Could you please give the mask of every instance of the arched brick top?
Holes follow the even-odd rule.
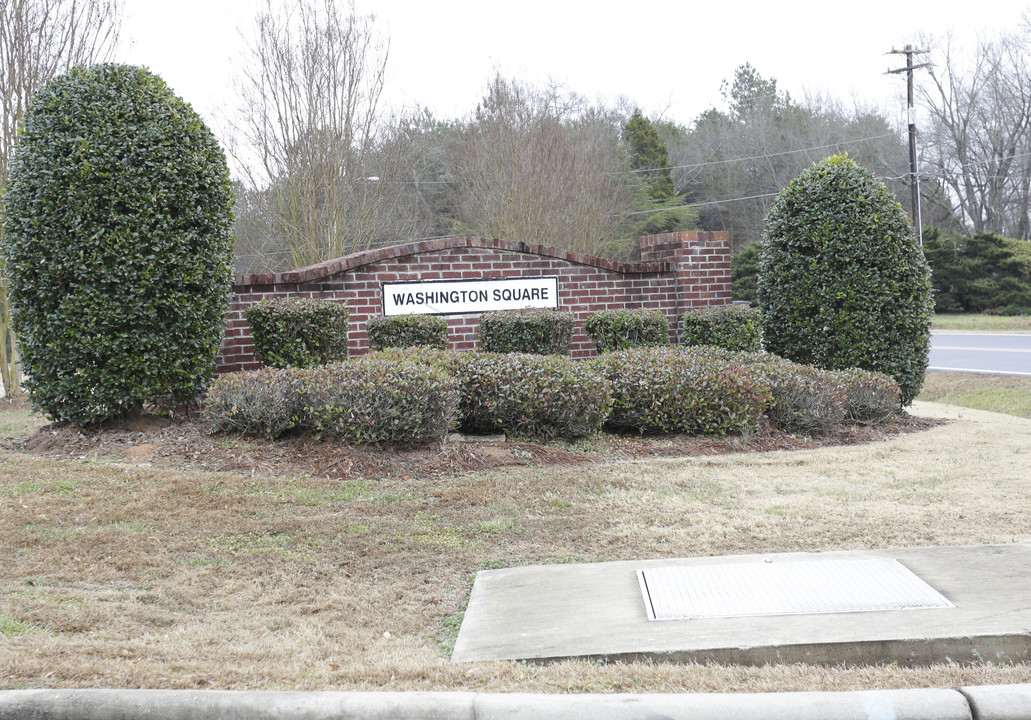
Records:
[[[657,309],[666,314],[671,326],[671,342],[677,341],[680,317],[687,311],[730,303],[730,245],[727,233],[677,232],[638,238],[642,263],[623,263],[542,245],[474,237],[444,237],[366,251],[305,268],[274,274],[237,275],[232,289],[226,333],[215,371],[220,373],[259,368],[246,318],[247,307],[264,299],[295,297],[321,298],[346,305],[350,313],[348,351],[354,356],[370,350],[365,328],[368,320],[382,313],[383,283],[414,280],[428,281],[554,276],[559,284],[559,307],[577,316],[571,354],[580,357],[595,353],[593,345],[582,329],[583,322],[593,313],[604,309],[633,308]],[[477,346],[478,316],[477,312],[447,315],[450,346],[457,350],[472,350]]]
[[[671,271],[670,262],[623,263],[558,248],[529,243],[464,236],[449,236],[360,252],[307,267],[280,273],[239,275],[234,278],[234,287],[265,285],[308,283],[345,272],[350,272],[381,261],[437,251],[466,247],[500,250],[553,258],[576,264],[624,274],[658,273]]]

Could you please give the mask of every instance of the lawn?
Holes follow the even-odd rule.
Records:
[[[477,569],[525,564],[954,544],[1031,542],[1031,496],[1027,491],[1029,420],[917,402],[916,414],[951,417],[951,422],[870,444],[759,452],[714,454],[661,458],[602,452],[592,443],[561,447],[494,443],[490,462],[473,469],[457,460],[473,452],[460,442],[416,456],[412,462],[381,469],[366,454],[307,472],[276,472],[292,449],[228,437],[206,440],[237,463],[233,471],[218,470],[169,447],[190,440],[186,425],[124,430],[126,449],[118,454],[94,439],[68,454],[70,432],[54,434],[22,408],[3,404],[0,458],[0,551],[7,560],[0,585],[0,687],[100,687],[451,690],[552,692],[832,690],[1031,682],[1031,667],[957,659],[928,667],[721,666],[569,661],[543,665],[504,662],[457,664],[447,658]],[[19,451],[33,437],[36,455]],[[653,440],[657,453],[672,440]]]
[[[945,331],[1000,332],[1011,332],[1024,333],[1031,332],[1031,315],[1007,316],[970,314],[935,314],[933,322],[933,329]]]
[[[1001,413],[1024,418],[1031,418],[1031,378],[1027,377],[963,373],[929,372],[917,399]]]

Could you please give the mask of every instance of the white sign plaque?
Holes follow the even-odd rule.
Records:
[[[383,315],[388,316],[410,314],[457,314],[529,308],[558,308],[558,278],[553,276],[465,280],[382,282]]]

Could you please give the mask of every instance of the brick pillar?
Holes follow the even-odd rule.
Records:
[[[677,319],[675,334],[679,341],[680,331],[680,320],[686,312],[706,307],[728,305],[731,301],[730,252],[729,232],[696,232],[692,231],[660,234],[640,238],[642,262],[664,261],[673,263],[675,268],[677,300]]]

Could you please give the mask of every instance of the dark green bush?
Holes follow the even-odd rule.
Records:
[[[348,324],[349,314],[345,306],[328,300],[301,298],[264,300],[247,308],[245,312],[258,358],[266,365],[272,367],[315,367],[347,358]]]
[[[222,375],[212,382],[206,397],[202,417],[212,432],[238,432],[275,438],[287,431],[305,426],[306,389],[310,379],[307,371],[295,368],[278,369],[264,368],[260,370]]]
[[[1028,267],[1025,263],[1025,256],[1019,252],[1026,243],[1019,245],[993,234],[978,233],[970,237],[955,235],[942,236],[936,231],[930,231],[925,235],[924,251],[931,266],[937,308],[939,312],[960,313],[1031,314],[1031,283],[1027,278]]]
[[[516,436],[559,437],[574,438],[589,435],[599,431],[609,412],[611,397],[608,385],[589,365],[564,357],[514,353],[459,353],[453,355],[454,372],[460,387],[460,413],[462,431],[474,433],[502,432]]]
[[[686,313],[681,320],[681,343],[686,346],[707,345],[734,351],[756,352],[760,350],[760,314],[757,309],[746,305],[727,305],[696,310]]]
[[[729,359],[729,354],[716,349],[672,347],[631,349],[601,355],[588,362],[612,385],[613,407],[606,425],[614,430],[635,430],[643,433],[672,432],[721,436],[730,433],[751,431],[757,427],[764,410],[771,402],[769,391],[749,374],[745,367]]]
[[[88,425],[137,410],[156,399],[188,404],[208,385],[220,345],[232,272],[232,198],[226,161],[218,142],[190,106],[174,94],[162,80],[141,67],[109,64],[75,68],[50,82],[35,94],[25,117],[6,192],[2,252],[8,278],[13,319],[33,405],[57,421]]]
[[[758,304],[762,314],[763,341],[765,349],[794,361],[830,370],[856,367],[892,375],[900,385],[903,403],[909,404],[921,388],[928,361],[930,326],[933,309],[930,272],[905,211],[881,181],[846,156],[833,156],[802,172],[778,197],[769,211],[760,257]]]
[[[448,348],[448,323],[443,317],[430,315],[411,315],[394,316],[370,318],[366,325],[366,332],[371,344],[380,349],[395,347],[413,347],[422,346],[433,347],[443,350]]]
[[[507,353],[512,352],[545,355],[566,355],[570,353],[575,318],[572,313],[554,310],[532,309],[486,312],[481,315],[479,321],[479,349],[483,352]]]
[[[421,362],[399,362],[372,354],[355,361],[335,363],[310,369],[311,379],[306,395],[306,408],[312,428],[319,434],[340,439],[350,443],[390,442],[407,445],[442,441],[455,423],[459,397],[457,382],[442,370]]]
[[[669,344],[669,323],[664,313],[658,310],[640,309],[601,310],[589,316],[584,323],[584,332],[592,341],[600,353],[642,346],[663,346]]]
[[[901,409],[901,391],[895,379],[885,374],[855,369],[846,369],[833,373],[845,390],[846,396],[846,417],[850,422],[862,424],[877,424],[898,414]]]
[[[754,241],[731,256],[731,272],[732,300],[737,301],[746,301],[753,304],[757,301],[756,290],[759,268],[759,256],[761,244]]]

